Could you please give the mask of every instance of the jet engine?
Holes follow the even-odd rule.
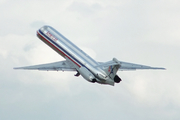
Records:
[[[121,81],[122,81],[120,77],[117,75],[115,75],[114,80],[114,82],[119,83]]]
[[[82,68],[79,68],[78,72],[80,73],[83,78],[90,82],[94,82],[92,83],[96,82],[95,76],[87,69],[84,67],[80,67]]]

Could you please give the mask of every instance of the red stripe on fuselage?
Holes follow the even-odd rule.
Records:
[[[57,47],[48,40],[42,35],[37,31],[38,36],[39,35],[47,42],[55,48],[65,56],[71,60],[73,62],[79,67],[82,67],[80,65],[73,60],[67,55]]]

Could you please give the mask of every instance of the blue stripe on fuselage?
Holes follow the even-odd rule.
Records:
[[[50,40],[48,42],[50,41],[51,42],[51,45],[53,43],[54,46],[56,46],[58,49],[62,50],[60,52],[62,52],[63,54],[65,54],[66,57],[70,58],[70,60],[79,66],[80,68],[81,66],[86,67],[89,70],[86,66],[83,65],[82,63],[72,56],[74,57],[54,41],[50,39],[49,37],[46,36],[42,31],[39,30],[38,32],[41,34],[42,34],[43,37],[45,37],[45,39]],[[78,63],[78,64],[77,63]],[[80,65],[79,65],[80,64]]]

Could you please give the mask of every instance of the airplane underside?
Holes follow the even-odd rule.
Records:
[[[93,78],[90,82],[88,79],[89,82],[94,83],[96,82],[102,84],[110,84],[105,81],[102,81],[96,78]],[[114,79],[113,79],[115,83],[120,83],[122,81],[120,77],[117,75],[115,75]],[[73,76],[79,77],[81,75],[77,70],[77,73]],[[111,83],[110,85],[112,85]],[[114,84],[113,85],[114,87]]]

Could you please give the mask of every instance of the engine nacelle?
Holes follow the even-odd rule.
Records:
[[[122,82],[121,77],[120,79],[118,75],[115,75],[114,80],[114,82],[119,83],[121,80]]]
[[[87,69],[84,67],[80,67],[82,68],[79,68],[78,72],[80,73],[83,78],[90,82],[94,82],[92,83],[96,82],[95,76]]]

